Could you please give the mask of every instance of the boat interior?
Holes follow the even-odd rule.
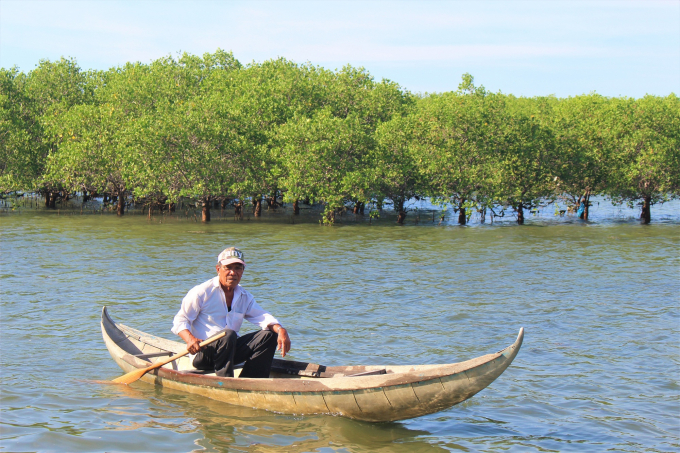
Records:
[[[397,373],[405,373],[436,368],[442,365],[394,366],[372,366],[368,365],[338,366],[326,366],[312,363],[274,358],[270,378],[307,379],[355,377]],[[103,324],[107,334],[123,349],[129,354],[139,359],[152,363],[182,352],[186,350],[183,343],[177,342],[154,336],[124,325],[115,323],[109,317],[110,323]],[[214,372],[195,369],[192,364],[192,356],[187,355],[163,366],[180,372],[215,376]],[[235,366],[234,377],[238,377],[243,364]]]

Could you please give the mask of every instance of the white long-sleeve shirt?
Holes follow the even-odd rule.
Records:
[[[239,285],[235,288],[230,312],[228,311],[225,296],[219,282],[219,276],[214,278],[192,288],[183,299],[180,310],[174,318],[172,332],[176,334],[183,330],[188,329],[197,338],[204,340],[216,334],[222,330],[228,328],[238,333],[244,318],[252,323],[260,326],[263,330],[274,324],[280,324],[278,320],[258,305],[253,296]]]

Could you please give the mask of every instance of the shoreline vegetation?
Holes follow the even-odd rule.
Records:
[[[103,198],[84,197],[81,193],[69,194],[68,198],[57,198],[54,208],[45,207],[45,198],[39,193],[13,193],[0,196],[0,216],[33,212],[37,214],[51,214],[59,216],[117,216],[117,203],[109,198],[105,203]],[[640,210],[623,205],[615,205],[603,197],[593,197],[591,201],[591,220],[580,219],[576,209],[568,206],[570,199],[547,200],[527,213],[524,219],[534,225],[554,225],[581,222],[585,224],[639,221]],[[254,215],[254,204],[247,204],[241,215],[234,215],[233,205],[224,209],[216,202],[211,209],[211,221],[203,224],[230,222],[260,222],[278,224],[324,224],[319,218],[325,210],[324,204],[307,205],[299,202],[298,214],[294,214],[294,205],[281,202],[276,207],[264,207],[258,217]],[[131,196],[126,202],[125,217],[142,217],[150,223],[173,223],[178,222],[201,223],[202,207],[194,200],[182,198],[178,200],[172,213],[167,205],[152,206],[136,202]],[[417,200],[411,199],[405,205],[405,209],[409,214],[400,225],[445,226],[459,224],[459,213],[450,208],[433,205],[426,199]],[[363,214],[354,212],[353,206],[347,205],[336,213],[334,225],[364,224],[369,225],[394,225],[400,217],[391,202],[385,201],[381,210],[377,210],[375,203],[369,205]],[[509,207],[493,211],[468,213],[466,226],[506,225],[517,223],[516,213]],[[664,204],[656,218],[661,223],[680,221],[679,203],[675,200]]]
[[[287,205],[293,220],[304,208],[317,212],[323,224],[330,225],[347,212],[374,220],[387,204],[393,208],[397,224],[405,224],[410,200],[428,200],[435,208],[427,216],[455,215],[462,226],[475,214],[483,219],[512,215],[523,225],[526,215],[558,202],[565,207],[555,214],[573,213],[588,221],[592,197],[603,197],[616,205],[640,206],[642,223],[651,223],[653,205],[680,198],[680,101],[677,96],[605,97],[594,93],[566,98],[550,96],[527,98],[488,91],[465,73],[456,92],[413,94],[389,80],[376,81],[364,68],[345,67],[335,71],[281,59],[243,65],[231,53],[219,50],[201,57],[187,54],[159,59],[148,64],[130,63],[104,71],[83,71],[74,59],[42,60],[32,72],[0,68],[0,194],[6,207],[8,198],[56,209],[63,203],[81,202],[81,213],[88,202],[101,199],[101,210],[114,209],[119,216],[134,210],[189,216],[189,207],[196,221],[209,222],[213,217],[256,218]]]

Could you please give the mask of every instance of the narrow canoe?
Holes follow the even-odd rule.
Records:
[[[187,355],[145,375],[141,380],[174,389],[200,395],[231,404],[289,414],[332,414],[365,421],[380,422],[401,420],[438,412],[468,399],[492,383],[512,363],[522,344],[524,333],[523,327],[513,344],[497,353],[486,355],[459,363],[436,365],[394,366],[324,366],[303,362],[275,359],[269,379],[223,378],[194,369]],[[184,344],[151,335],[112,321],[105,306],[102,311],[101,325],[103,337],[111,356],[126,373],[136,369],[148,367],[151,362],[187,350]]]

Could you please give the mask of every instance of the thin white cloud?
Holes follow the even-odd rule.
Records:
[[[592,57],[603,56],[608,53],[606,49],[592,47],[588,48],[573,46],[559,46],[538,44],[472,45],[410,46],[366,45],[356,42],[346,44],[335,44],[309,45],[290,47],[284,50],[283,54],[290,58],[298,61],[307,59],[311,61],[348,61],[411,62],[449,62],[461,59],[526,59],[540,57]],[[256,52],[264,52],[264,49],[249,49]]]

